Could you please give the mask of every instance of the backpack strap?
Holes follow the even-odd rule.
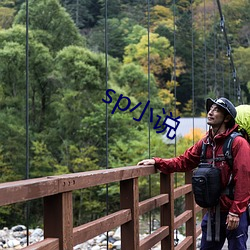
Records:
[[[223,146],[223,152],[225,159],[227,162],[231,170],[232,170],[233,166],[232,146],[233,140],[238,136],[242,136],[242,133],[238,132],[233,132],[227,137]],[[206,160],[206,158],[207,144],[203,142],[202,144],[202,148],[201,157],[200,155],[201,162],[205,162]],[[225,160],[222,158],[216,158],[213,160],[218,161]]]
[[[200,162],[205,162],[206,158],[207,144],[203,142],[202,143],[202,151],[200,157]]]
[[[208,144],[207,144],[203,142],[202,143],[202,148],[200,158],[200,162],[203,163],[212,161],[216,162],[220,161],[224,161],[225,160],[225,156],[223,157],[210,158],[206,158],[206,153]],[[231,153],[230,149],[229,150]]]
[[[234,139],[238,136],[242,136],[242,134],[238,132],[233,132],[227,137],[225,142],[223,146],[223,152],[225,159],[229,166],[231,171],[233,170],[233,163],[232,148],[232,144]],[[227,185],[226,190],[225,188],[224,194],[226,194],[232,201],[234,198],[234,185],[232,179],[232,174],[231,174],[229,182]]]
[[[225,159],[227,162],[231,170],[232,170],[233,166],[233,162],[232,149],[232,144],[234,139],[238,136],[242,136],[242,134],[238,132],[234,132],[232,133],[227,137],[225,142],[223,146],[223,153],[225,157]]]

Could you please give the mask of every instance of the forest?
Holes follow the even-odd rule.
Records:
[[[156,124],[158,116],[164,117],[163,108],[175,117],[205,117],[205,98],[225,96],[237,104],[250,102],[250,2],[246,0],[220,0],[225,20],[220,19],[216,0],[151,0],[146,1],[138,0],[1,0],[0,6],[0,183],[31,178],[134,165],[142,159],[157,156],[167,158],[180,154],[202,136],[202,131],[192,131],[186,136],[178,138],[174,144],[168,144],[163,139],[162,126]],[[96,218],[107,212],[107,186],[85,190],[79,190],[74,193],[74,212],[75,226]],[[25,203],[19,205],[0,207],[0,227],[15,225],[25,220]],[[151,193],[157,193],[159,185],[156,175],[149,192],[149,181],[146,177],[140,180],[140,199],[144,199]],[[30,225],[41,225],[42,201],[38,200],[30,204]],[[118,184],[108,186],[109,205],[108,210],[115,211],[119,206]],[[222,21],[225,21],[227,34],[230,45],[228,49],[222,30]],[[237,73],[233,71],[228,54],[232,55]],[[183,179],[176,176],[176,185],[180,185]]]

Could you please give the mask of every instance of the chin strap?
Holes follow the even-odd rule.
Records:
[[[212,140],[213,140],[215,136],[216,136],[224,122],[226,117],[224,115],[224,118],[219,127],[214,134],[215,135],[211,135]],[[212,127],[211,125],[210,127]]]

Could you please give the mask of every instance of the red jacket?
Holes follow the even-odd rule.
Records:
[[[232,145],[233,165],[233,178],[235,186],[234,187],[234,200],[230,200],[227,196],[223,194],[220,199],[221,211],[226,212],[230,211],[231,212],[240,215],[246,210],[248,202],[250,201],[250,144],[245,139],[238,135],[234,140]],[[209,135],[211,131],[209,131],[204,138],[188,149],[183,154],[178,157],[169,159],[155,158],[154,159],[156,163],[155,165],[162,173],[184,172],[189,171],[197,167],[200,162],[200,157],[202,149],[202,142],[209,143],[207,147],[206,159],[213,159],[213,149],[214,147],[215,157],[223,157],[223,145],[226,137],[231,133],[238,130],[238,125],[236,125],[231,129],[229,129],[224,133],[216,135],[213,140]],[[227,186],[230,177],[231,171],[226,161],[215,162],[215,166],[221,169],[221,183],[223,189]]]

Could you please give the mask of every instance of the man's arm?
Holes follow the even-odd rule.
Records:
[[[201,150],[202,144],[202,140],[201,140],[185,151],[184,154],[174,158],[166,159],[155,157],[152,158],[154,159],[146,159],[141,161],[136,165],[155,165],[157,169],[166,174],[172,173],[175,172],[184,172],[188,171],[197,167],[200,161]]]
[[[233,176],[235,185],[234,190],[234,200],[230,209],[231,213],[240,215],[245,211],[250,200],[250,146],[248,142],[243,138],[239,136],[238,135],[233,142],[232,148],[233,160],[234,158],[233,165]]]

